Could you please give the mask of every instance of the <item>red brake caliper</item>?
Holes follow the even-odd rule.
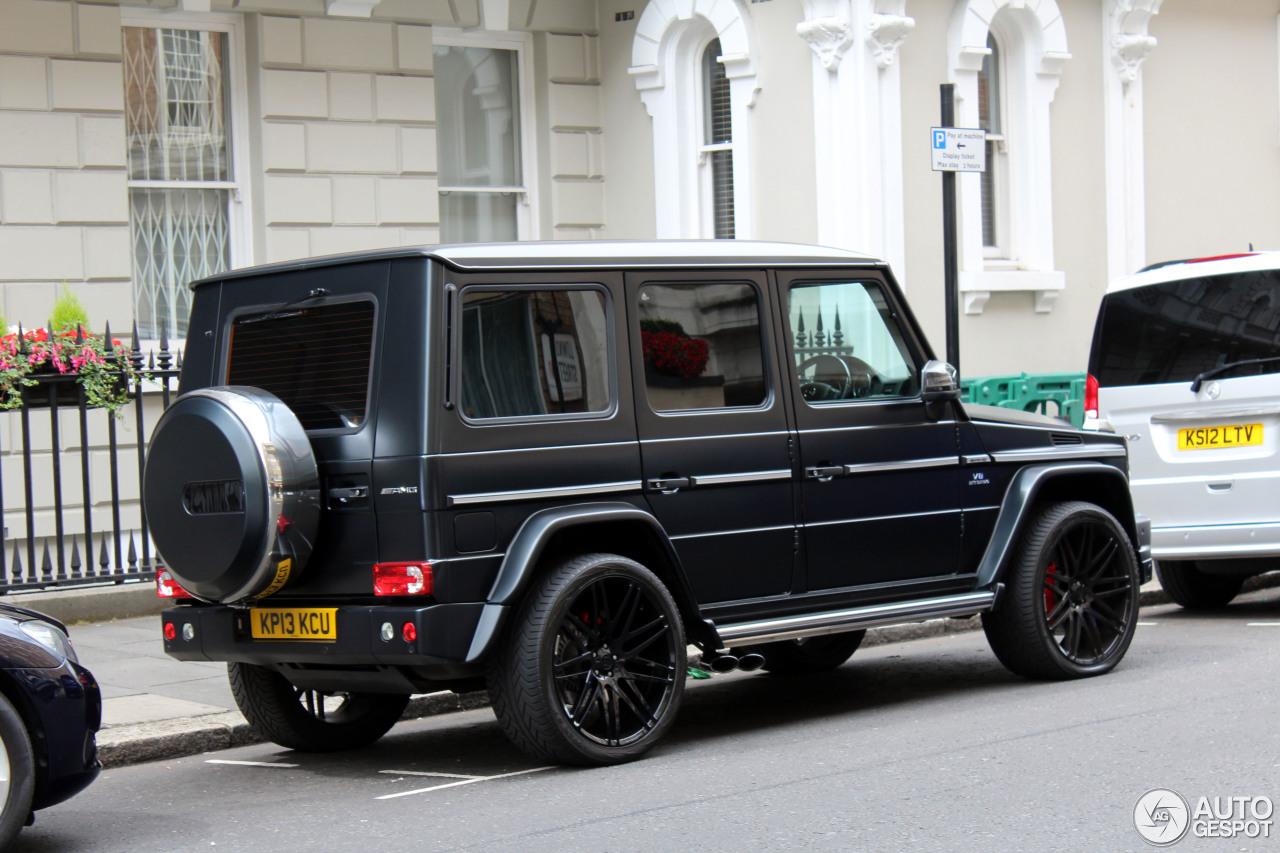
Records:
[[[1055,602],[1055,594],[1051,582],[1051,580],[1056,573],[1056,563],[1051,561],[1046,570],[1045,591],[1044,589],[1046,616],[1052,612]]]

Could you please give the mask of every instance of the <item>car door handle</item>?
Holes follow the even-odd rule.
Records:
[[[834,477],[845,473],[845,466],[841,465],[835,466],[819,466],[809,467],[805,469],[805,474],[806,478],[815,479],[822,481],[828,481]]]
[[[672,494],[682,488],[689,487],[692,483],[692,478],[677,476],[675,477],[656,478],[648,481],[647,486],[650,491],[655,491],[667,494]]]
[[[328,496],[332,500],[343,503],[368,497],[368,487],[364,486],[355,486],[353,487],[342,487],[332,488],[328,490]]]

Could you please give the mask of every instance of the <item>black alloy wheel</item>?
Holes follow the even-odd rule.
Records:
[[[1111,514],[1097,505],[1081,502],[1051,504],[1037,512],[1023,534],[1019,556],[1007,575],[1006,599],[993,611],[983,614],[983,626],[993,651],[1007,668],[1025,677],[1052,679],[1074,678],[1102,674],[1113,668],[1125,655],[1136,628],[1140,580],[1136,556],[1125,531]]]
[[[409,699],[408,695],[316,691],[296,687],[281,675],[268,667],[233,662],[228,664],[228,675],[234,698],[245,718],[267,738],[278,745],[291,749],[310,752],[329,752],[362,747],[377,740],[393,727],[403,713]]]
[[[491,658],[487,672],[492,705],[505,732],[521,748],[543,760],[590,766],[617,764],[637,758],[653,747],[671,727],[682,695],[687,667],[685,637],[674,600],[659,579],[638,563],[616,555],[592,554],[568,560],[551,571],[532,592],[508,629],[506,647]]]

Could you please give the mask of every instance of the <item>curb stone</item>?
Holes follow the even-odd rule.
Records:
[[[105,769],[211,752],[264,742],[264,738],[235,711],[216,713],[162,721],[119,725],[103,729],[98,735],[99,756]],[[868,630],[862,648],[980,630],[982,621],[976,616],[938,619]],[[489,703],[486,690],[459,694],[447,691],[413,697],[400,720],[408,720],[487,707]],[[1273,572],[1248,579],[1241,592],[1280,587],[1280,572]],[[1139,606],[1146,607],[1170,603],[1171,599],[1157,584],[1141,593]]]

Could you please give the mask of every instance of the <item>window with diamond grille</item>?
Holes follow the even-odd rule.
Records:
[[[735,235],[733,177],[733,151],[730,88],[723,65],[720,61],[721,45],[719,39],[714,39],[704,51],[702,64],[703,68],[704,140],[699,152],[710,167],[710,208],[713,236],[718,239],[733,239]]]
[[[230,267],[229,203],[236,186],[232,172],[227,79],[227,34],[214,31],[127,27],[123,28],[126,135],[134,284],[135,314],[141,335],[158,338],[162,330],[173,336],[185,335],[190,302],[189,282],[220,272]]]

